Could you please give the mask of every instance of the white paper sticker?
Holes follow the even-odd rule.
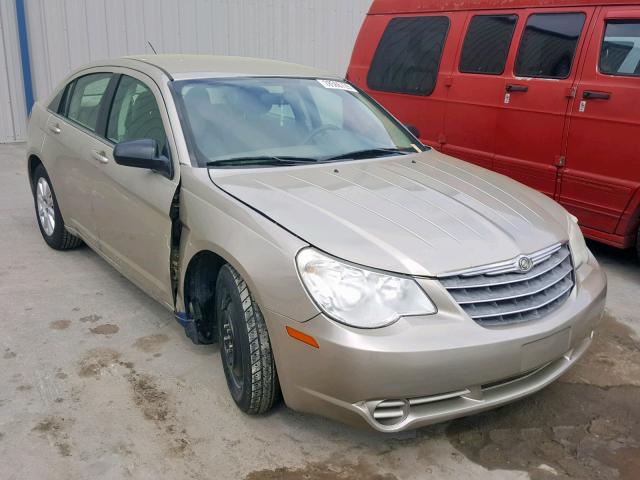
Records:
[[[318,82],[326,88],[331,89],[336,89],[348,91],[353,92],[357,92],[357,90],[353,87],[347,83],[338,81],[317,79]]]
[[[579,108],[579,112],[584,113],[586,109],[586,106],[587,102],[583,100],[583,101],[580,102]]]
[[[506,93],[504,99],[504,104],[509,104],[510,102],[510,93]]]

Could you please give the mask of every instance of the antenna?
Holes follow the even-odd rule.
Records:
[[[150,41],[147,42],[150,47],[154,53],[155,54],[157,55],[157,51],[156,50]]]

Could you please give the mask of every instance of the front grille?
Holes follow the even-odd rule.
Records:
[[[502,325],[536,320],[544,317],[564,303],[570,294],[574,285],[574,277],[570,251],[567,245],[556,245],[528,256],[534,265],[527,273],[521,273],[518,263],[520,258],[496,264],[453,273],[439,278],[442,284],[470,317],[481,325],[490,326]]]

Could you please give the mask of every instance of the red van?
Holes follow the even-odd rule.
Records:
[[[577,216],[586,236],[620,248],[640,247],[640,7],[639,1],[499,0],[374,0],[357,39],[347,77],[385,106],[403,122],[418,127],[422,141],[446,153],[502,173],[551,196]]]

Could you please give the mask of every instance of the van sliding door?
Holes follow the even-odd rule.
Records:
[[[502,91],[504,82],[503,78],[516,26],[518,22],[518,15],[511,11],[483,11],[476,13],[469,13],[465,23],[464,38],[460,52],[456,58],[453,70],[448,83],[449,88],[442,148],[443,152],[488,168],[492,168],[495,149],[496,128],[503,97]]]
[[[589,25],[595,10],[591,7],[581,8],[542,8],[519,11],[523,17],[516,32],[518,48],[514,59],[504,78],[501,108],[497,122],[494,170],[503,173],[552,197],[556,194],[558,170],[564,164],[563,141],[565,133],[567,113],[575,91],[576,73]]]

